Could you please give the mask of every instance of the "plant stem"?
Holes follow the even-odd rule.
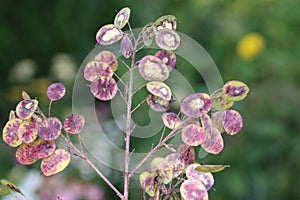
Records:
[[[132,115],[131,109],[132,105],[133,87],[134,70],[135,64],[135,54],[136,54],[135,50],[137,46],[136,42],[135,41],[134,51],[132,52],[131,61],[131,66],[129,70],[129,83],[127,94],[127,106],[126,125],[126,129],[125,148],[125,160],[124,179],[124,193],[123,198],[124,200],[128,200],[129,194],[129,185],[130,179],[129,174],[130,154],[130,135],[132,130],[131,129],[131,113]]]
[[[121,199],[123,199],[123,196],[119,190],[106,178],[104,174],[102,174],[100,170],[87,158],[83,151],[79,150],[68,138],[63,135],[60,136],[67,142],[71,149],[72,149],[77,153],[79,154],[79,158],[83,159],[86,163],[88,163],[91,168],[97,173],[110,188],[116,192],[117,196]]]

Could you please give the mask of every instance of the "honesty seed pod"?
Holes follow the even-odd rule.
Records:
[[[244,83],[240,81],[234,80],[232,81],[228,81],[223,87],[223,91],[225,94],[228,100],[236,101],[240,101],[244,99],[247,95],[249,92],[249,87]]]
[[[99,44],[104,45],[110,45],[118,41],[123,37],[123,33],[119,27],[113,24],[107,24],[109,25],[105,25],[100,28],[96,35],[96,39]]]
[[[179,34],[174,31],[175,30],[169,29],[163,29],[161,30],[160,30],[156,33],[155,38],[156,44],[161,48],[165,50],[175,50],[179,47],[180,43],[180,38]]]
[[[84,78],[88,81],[92,82],[100,76],[106,76],[110,77],[113,76],[113,72],[114,73],[110,65],[104,62],[98,61],[91,61],[89,62],[88,62],[84,69]]]
[[[139,72],[142,77],[146,80],[151,81],[162,81],[166,80],[169,76],[169,72],[168,68],[160,59],[156,57],[151,55],[146,55],[148,56],[144,56],[140,61],[139,66]]]
[[[143,29],[142,32],[142,36],[143,42],[145,46],[150,46],[152,43],[153,39],[155,35],[155,27],[153,23],[154,22],[149,22],[151,23],[146,24]]]
[[[155,21],[155,24],[157,28],[157,30],[165,29],[169,29],[176,30],[177,26],[177,20],[175,16],[171,15],[167,15],[163,16],[159,18]]]
[[[175,68],[176,62],[176,56],[174,52],[165,50],[160,50],[156,52],[155,56],[162,60],[167,66],[169,70],[170,71],[171,71]]]
[[[130,17],[131,10],[129,9],[131,8],[125,7],[119,11],[115,17],[114,21],[114,25],[118,26],[121,30],[128,22]]]
[[[199,117],[201,113],[202,112],[206,113],[211,109],[212,105],[212,101],[209,95],[205,93],[195,93],[183,99],[181,103],[181,112],[190,117],[195,118]]]
[[[117,84],[114,78],[105,76],[100,76],[100,77],[96,79],[92,82],[90,86],[90,90],[93,95],[100,100],[105,101],[106,101],[110,100],[114,98],[116,94],[118,89]]]
[[[171,88],[170,90],[169,86],[162,82],[158,81],[150,81],[152,82],[148,82],[146,86],[147,90],[152,94],[158,97],[168,101],[171,100],[172,95]]]
[[[151,94],[149,94],[146,99],[146,101],[149,107],[153,110],[159,112],[164,112],[168,110],[172,105],[174,101],[172,97],[170,100],[166,100]]]
[[[112,71],[116,71],[118,67],[118,62],[116,57],[112,52],[104,50],[104,51],[99,52],[95,57],[94,60],[106,63],[111,67]]]

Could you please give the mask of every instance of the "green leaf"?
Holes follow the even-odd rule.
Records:
[[[5,196],[9,194],[10,192],[10,190],[6,188],[0,187],[0,196]]]
[[[197,167],[196,166],[195,170],[201,172],[209,172],[213,173],[215,172],[219,172],[223,170],[228,167],[230,167],[230,165],[201,165]]]

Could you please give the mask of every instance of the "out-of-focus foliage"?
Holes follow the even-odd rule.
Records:
[[[299,1],[295,0],[278,1],[274,0],[163,0],[130,0],[126,1],[116,0],[64,1],[60,0],[48,1],[22,1],[18,2],[1,0],[0,13],[0,98],[0,124],[2,129],[10,111],[21,98],[21,91],[25,90],[34,96],[38,96],[41,104],[46,106],[48,101],[45,95],[47,86],[54,81],[67,82],[67,97],[60,114],[64,114],[64,109],[70,109],[70,101],[72,82],[79,65],[95,44],[95,35],[99,27],[111,21],[116,11],[126,5],[132,9],[131,27],[140,27],[164,14],[176,15],[178,22],[178,30],[190,36],[203,45],[217,65],[225,82],[229,80],[238,79],[249,85],[251,93],[246,100],[235,105],[244,117],[244,127],[241,133],[233,138],[224,134],[225,146],[224,152],[219,156],[208,156],[199,161],[203,163],[230,164],[231,167],[215,175],[215,191],[210,191],[210,198],[214,200],[231,199],[257,200],[272,199],[300,199],[300,176],[298,172],[300,168],[300,121],[299,108],[300,69],[299,65],[300,51],[300,22]],[[17,162],[13,159],[14,151],[0,141],[0,177],[9,179],[10,170]],[[195,76],[180,66],[180,70],[194,82],[194,88],[199,92],[205,85]],[[76,175],[76,170],[69,170],[70,176]],[[114,182],[122,179],[114,177]]]

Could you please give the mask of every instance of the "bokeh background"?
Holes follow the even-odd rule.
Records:
[[[21,91],[26,90],[33,96],[38,96],[41,106],[46,108],[48,101],[45,97],[46,88],[52,81],[60,81],[66,84],[67,88],[71,88],[78,68],[85,57],[95,46],[95,35],[100,26],[112,22],[117,10],[128,5],[132,11],[131,23],[133,27],[140,27],[164,14],[175,14],[179,21],[178,30],[197,40],[208,52],[220,70],[224,81],[238,79],[247,83],[251,89],[251,93],[247,99],[235,106],[243,116],[245,125],[243,131],[235,136],[225,136],[225,150],[219,155],[206,157],[199,162],[231,164],[230,168],[220,173],[215,174],[215,190],[208,192],[211,200],[237,200],[300,199],[300,115],[300,69],[299,65],[300,51],[299,37],[300,33],[300,1],[294,0],[279,1],[275,0],[180,0],[96,0],[80,1],[74,0],[64,1],[60,0],[44,1],[35,0],[17,1],[0,0],[0,98],[0,125],[2,129],[8,118],[9,112],[21,98]],[[1,140],[0,145],[0,178],[7,178],[24,187],[33,194],[38,194],[39,199],[55,199],[54,193],[66,193],[67,199],[117,199],[109,189],[96,177],[83,173],[84,169],[73,167],[54,177],[45,179],[41,176],[37,165],[25,167],[16,164],[14,157],[14,149],[7,146]],[[71,111],[71,89],[66,98],[56,106],[57,115],[64,116]],[[120,184],[122,174],[112,172],[107,173],[116,185]],[[194,79],[189,81],[196,87],[203,88],[201,80]]]

